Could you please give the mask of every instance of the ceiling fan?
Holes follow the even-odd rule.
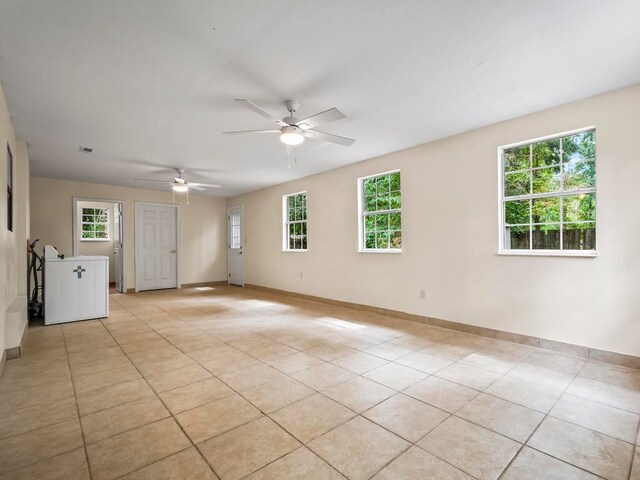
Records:
[[[178,176],[169,181],[163,180],[141,179],[136,177],[135,181],[157,183],[164,184],[172,188],[173,191],[182,193],[187,192],[191,189],[199,191],[203,191],[207,188],[221,188],[221,185],[216,184],[212,184],[188,182],[181,177],[185,172],[185,168],[175,168]]]
[[[286,100],[285,104],[288,111],[289,115],[280,120],[276,118],[257,105],[246,99],[235,99],[235,101],[243,105],[263,117],[275,122],[281,128],[275,129],[236,131],[222,132],[226,134],[239,134],[270,133],[279,134],[282,142],[289,146],[295,146],[303,143],[306,138],[329,142],[345,146],[351,146],[355,140],[350,138],[340,136],[321,132],[314,130],[316,127],[329,122],[345,118],[345,115],[335,107],[330,109],[302,119],[295,117],[295,113],[299,107],[299,102],[294,100]]]

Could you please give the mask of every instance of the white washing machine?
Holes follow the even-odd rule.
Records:
[[[59,258],[57,250],[48,244],[45,248],[44,269],[44,324],[48,325],[90,319],[107,317],[109,310],[108,288],[109,284],[109,270],[108,266],[109,256],[84,256]]]

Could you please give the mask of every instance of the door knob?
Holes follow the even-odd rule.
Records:
[[[171,250],[170,253],[176,253],[176,250],[174,249],[175,250]]]

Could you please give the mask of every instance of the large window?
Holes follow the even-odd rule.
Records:
[[[400,171],[387,173],[359,179],[360,241],[360,251],[365,251],[397,252],[401,251],[402,245],[401,210],[401,192]]]
[[[596,150],[595,145],[596,139],[595,130],[591,129],[534,142],[501,148],[502,168],[502,219],[501,252],[534,253],[594,254],[596,247]]]
[[[107,241],[110,239],[109,234],[109,209],[105,208],[88,208],[82,207],[82,220],[81,241]]]
[[[306,251],[308,239],[307,226],[307,192],[301,192],[283,196],[283,206],[284,228],[283,250],[288,251]]]
[[[9,231],[13,231],[13,158],[12,153],[8,144],[7,145],[7,227]]]

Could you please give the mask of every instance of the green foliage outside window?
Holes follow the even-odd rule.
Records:
[[[86,240],[108,240],[109,238],[108,226],[109,218],[109,209],[93,208],[82,208],[82,224],[81,239]]]
[[[362,182],[362,199],[364,242],[365,249],[400,249],[402,245],[401,200],[401,194],[400,171],[379,176],[366,178]]]
[[[503,150],[505,245],[507,249],[595,250],[596,173],[595,168],[595,130],[571,135]]]

